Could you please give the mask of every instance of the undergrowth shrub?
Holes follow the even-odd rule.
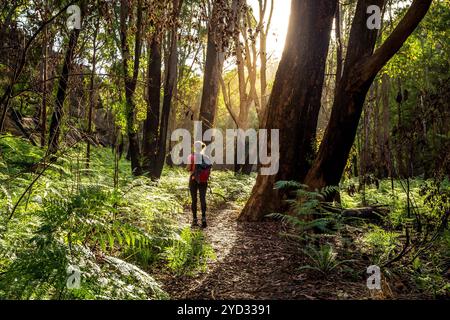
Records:
[[[2,135],[0,138],[0,167],[7,168],[9,171],[9,173],[17,172],[21,170],[28,169],[31,167],[41,159],[44,153],[43,150],[30,144],[27,140],[9,135]]]
[[[303,270],[306,269],[315,271],[321,274],[326,277],[330,275],[337,268],[342,265],[354,261],[352,260],[345,260],[339,261],[337,257],[339,255],[331,245],[322,245],[317,248],[313,246],[308,246],[308,248],[302,251],[308,258],[310,264],[306,265],[300,267],[299,270]]]
[[[55,195],[49,196],[43,200],[43,209],[33,213],[41,221],[25,245],[15,248],[12,261],[0,277],[0,296],[16,299],[48,299],[77,297],[119,299],[162,298],[164,294],[152,277],[137,267],[123,260],[109,255],[123,248],[141,248],[150,246],[153,239],[148,233],[136,226],[129,223],[120,214],[116,191],[105,190],[102,186],[82,186],[76,193],[66,198]],[[79,266],[83,283],[82,289],[75,293],[67,288],[67,269],[72,264]]]
[[[310,191],[307,186],[294,181],[277,181],[275,185],[275,189],[289,189],[293,195],[291,199],[285,200],[290,206],[290,213],[273,213],[268,215],[268,217],[279,219],[293,227],[296,232],[295,234],[290,233],[285,235],[292,236],[301,239],[305,239],[316,236],[315,234],[306,232],[313,230],[317,230],[323,233],[332,233],[340,230],[347,219],[341,213],[342,209],[339,205],[325,201],[328,195],[337,191],[338,187],[326,187],[316,191]]]
[[[166,249],[166,255],[168,262],[168,266],[178,274],[185,274],[183,273],[192,274],[195,270],[205,271],[209,259],[215,259],[215,255],[211,246],[206,243],[202,231],[192,230],[188,227],[187,227],[182,230],[179,238],[174,240],[172,245]]]
[[[363,234],[357,239],[361,250],[369,255],[371,262],[389,269],[395,273],[409,276],[419,290],[435,297],[450,297],[450,246],[448,240],[450,209],[450,185],[448,177],[437,177],[433,179],[425,180],[419,178],[404,180],[396,179],[392,185],[390,180],[381,180],[379,188],[368,186],[366,188],[365,197],[369,204],[384,204],[389,205],[390,212],[378,227],[368,223],[362,228]],[[352,196],[343,192],[341,197],[345,206],[361,204],[361,194],[357,193]],[[347,181],[343,185],[349,185],[355,181]]]
[[[362,238],[360,243],[362,247],[366,249],[369,254],[371,258],[371,263],[378,265],[382,265],[391,258],[397,247],[399,234],[394,232],[387,231],[378,226],[372,225],[372,230],[365,233]]]
[[[239,206],[243,206],[247,200],[251,192],[256,176],[255,174],[248,175],[242,174],[236,174],[230,171],[214,171],[213,169],[209,184],[210,191],[207,192],[210,196],[210,201],[215,205],[222,203],[228,203],[232,202]]]
[[[119,183],[114,186],[114,157],[110,150],[103,148],[92,148],[90,168],[85,169],[84,146],[80,144],[59,157],[57,162],[47,168],[30,187],[30,183],[44,167],[39,163],[43,152],[22,139],[1,136],[0,141],[0,231],[0,299],[157,299],[168,297],[150,274],[158,268],[168,268],[177,274],[182,270],[190,274],[206,269],[206,260],[215,257],[211,247],[206,244],[201,231],[192,232],[180,226],[178,216],[184,212],[184,207],[189,200],[188,187],[188,174],[181,168],[165,168],[162,178],[156,182],[144,177],[137,178],[130,175],[128,163],[124,160],[119,161]],[[73,266],[81,271],[81,287],[68,289],[67,284],[69,276],[68,271]],[[235,179],[231,173],[223,175],[215,171],[214,175],[225,181]],[[247,196],[244,192],[236,193],[236,198]],[[216,190],[227,189],[218,185]]]

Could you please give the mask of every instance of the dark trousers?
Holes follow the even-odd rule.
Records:
[[[193,219],[196,220],[197,218],[197,191],[199,192],[200,196],[200,201],[202,214],[202,218],[206,220],[206,201],[207,183],[197,183],[196,179],[191,179],[189,185],[190,192],[191,196],[191,207],[193,215]]]

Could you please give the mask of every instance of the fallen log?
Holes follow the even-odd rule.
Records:
[[[373,206],[370,206],[358,208],[355,208],[343,209],[341,214],[345,217],[352,217],[371,220],[378,221],[382,220],[389,212],[389,210],[386,205],[377,205]]]

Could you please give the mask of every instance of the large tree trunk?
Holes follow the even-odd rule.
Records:
[[[161,176],[165,161],[166,155],[167,137],[171,107],[174,90],[177,82],[178,51],[178,46],[177,23],[174,23],[171,32],[171,39],[170,50],[167,68],[167,74],[164,89],[163,103],[161,115],[158,142],[158,150],[157,152],[155,169],[153,176],[158,179]],[[174,21],[177,21],[182,5],[183,0],[173,0],[173,17]]]
[[[124,78],[126,105],[126,110],[127,130],[129,142],[129,153],[131,161],[132,173],[135,175],[140,175],[142,171],[140,163],[140,154],[138,136],[135,126],[135,120],[136,108],[134,98],[139,70],[142,41],[142,0],[137,0],[137,8],[136,31],[134,47],[134,61],[132,74],[129,69],[129,62],[131,57],[130,50],[128,43],[128,32],[129,34],[128,22],[132,21],[133,11],[128,0],[121,0],[120,17],[120,36],[121,42],[122,64],[124,74]]]
[[[160,103],[161,81],[161,67],[162,63],[161,52],[161,40],[158,34],[154,34],[149,44],[148,71],[148,77],[147,90],[148,94],[147,101],[147,116],[144,123],[143,134],[143,171],[151,175],[156,162],[156,155],[158,144],[158,130],[160,114]]]
[[[57,92],[54,107],[54,111],[52,115],[50,124],[49,133],[48,149],[47,152],[49,154],[54,154],[58,151],[59,145],[59,138],[61,130],[61,123],[62,119],[64,102],[67,94],[67,92],[69,77],[73,63],[73,59],[75,48],[76,47],[80,31],[79,29],[73,29],[70,34],[70,37],[66,53],[60,78],[59,79]]]
[[[261,128],[272,129],[279,129],[280,145],[280,164],[279,171],[276,175],[268,176],[259,175],[250,198],[241,214],[239,219],[254,221],[262,219],[266,214],[285,209],[281,192],[274,190],[274,183],[279,180],[293,180],[302,181],[309,168],[309,161],[314,154],[313,149],[313,142],[315,138],[317,121],[320,108],[325,65],[328,52],[331,28],[336,6],[336,0],[292,0],[290,22],[284,52],[276,76],[272,92],[268,104],[264,123]]]
[[[217,29],[219,25],[218,21],[223,10],[220,6],[223,1],[216,0],[213,6],[212,16],[209,22],[208,33],[206,58],[203,82],[202,96],[201,101],[199,118],[202,123],[203,132],[213,127],[214,123],[218,100],[219,78],[222,72],[224,57],[224,49],[221,41],[223,36]]]
[[[334,103],[329,123],[315,160],[312,167],[305,180],[305,184],[313,188],[319,188],[331,185],[338,185],[345,167],[350,150],[354,141],[364,102],[367,93],[376,75],[389,60],[400,48],[422,19],[428,10],[432,0],[414,0],[410,8],[399,24],[381,47],[372,54],[377,38],[377,32],[364,27],[366,23],[367,16],[366,12],[367,6],[374,5],[383,6],[385,0],[359,0],[352,26],[344,71]]]

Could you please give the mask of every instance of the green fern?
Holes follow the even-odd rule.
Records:
[[[81,186],[75,194],[64,198],[59,195],[49,195],[43,202],[43,209],[35,213],[41,222],[26,246],[19,248],[12,263],[8,266],[6,271],[0,278],[0,295],[11,299],[34,299],[67,297],[75,293],[66,288],[67,270],[70,260],[82,265],[96,265],[96,259],[94,254],[83,256],[86,251],[99,250],[104,253],[127,248],[139,250],[151,247],[153,237],[138,227],[129,223],[125,219],[115,218],[117,212],[114,193],[97,185]],[[107,294],[98,292],[99,286],[96,279],[103,278],[118,277],[118,281],[127,274],[105,276],[102,270],[104,266],[93,272],[95,268],[82,269],[86,280],[91,283],[83,286],[83,290],[77,292],[76,296],[97,297]],[[115,288],[113,293],[109,287],[107,297],[112,298],[146,298],[143,291],[137,296],[131,293]],[[161,296],[161,289],[154,284],[151,294]],[[136,283],[139,279],[127,286],[141,286],[146,287],[149,283]]]
[[[191,274],[196,270],[205,271],[209,259],[215,259],[215,255],[212,247],[206,244],[203,233],[200,231],[193,231],[188,227],[183,229],[180,235],[180,238],[174,241],[172,246],[166,249],[166,255],[168,262],[168,266],[177,273],[180,274],[184,273]]]
[[[294,181],[279,181],[274,185],[278,189],[292,189],[295,193],[295,198],[287,200],[291,208],[291,214],[277,213],[272,213],[267,216],[281,220],[286,223],[290,224],[293,228],[303,234],[305,231],[313,229],[319,230],[322,232],[332,232],[341,228],[344,217],[340,213],[343,209],[336,204],[325,202],[329,195],[339,190],[338,187],[330,186],[314,191],[309,190],[308,186]]]
[[[337,254],[331,245],[322,245],[318,249],[310,245],[307,250],[303,250],[303,252],[308,258],[311,264],[300,267],[299,270],[307,269],[316,271],[320,273],[325,276],[329,275],[332,272],[341,265],[355,260],[347,260],[339,261],[337,258]]]

